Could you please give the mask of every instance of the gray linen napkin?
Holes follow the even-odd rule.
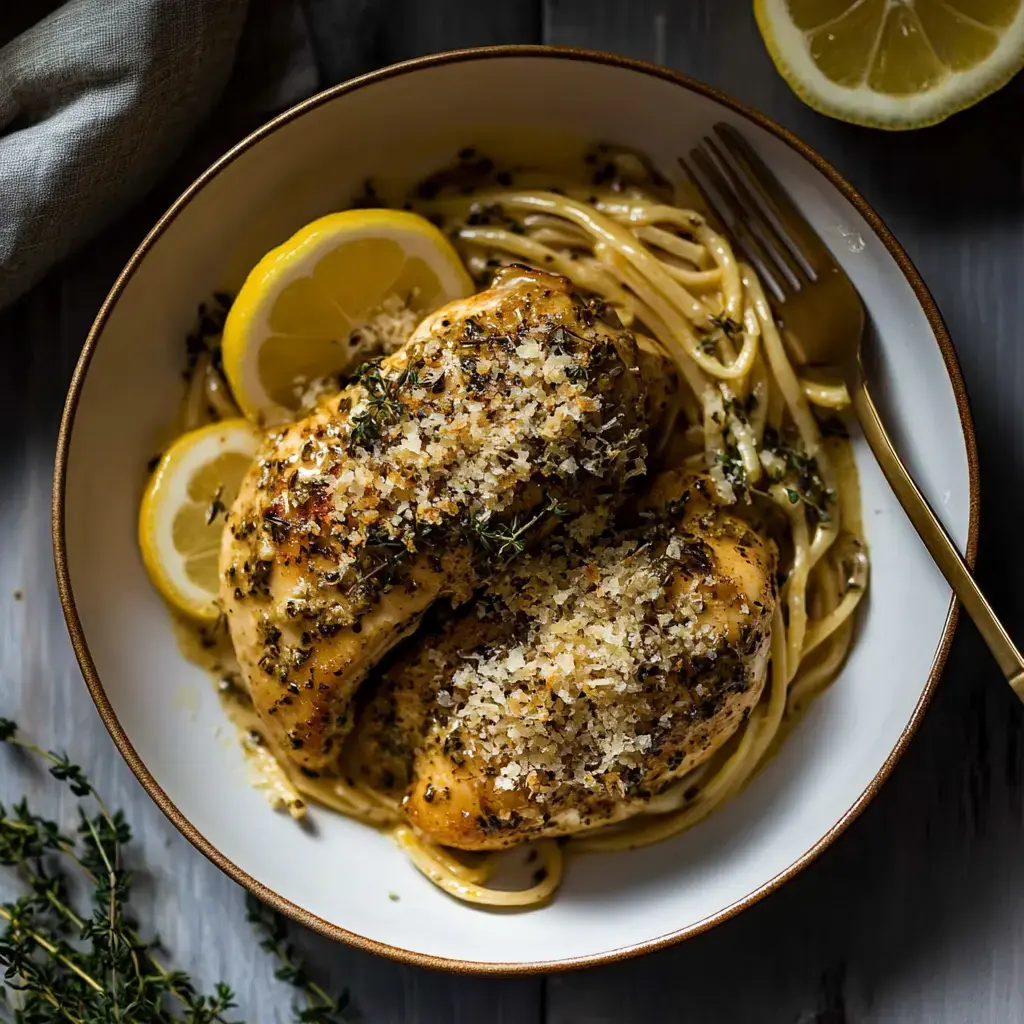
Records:
[[[122,213],[156,183],[207,120],[203,134],[190,146],[184,162],[196,170],[271,116],[326,85],[425,50],[538,39],[534,32],[521,39],[514,19],[512,36],[486,3],[426,4],[418,0],[0,0],[0,308],[16,299],[58,262]]]
[[[176,155],[216,102],[230,76],[249,0],[71,0],[0,49],[0,307],[14,299],[61,259],[139,197]]]

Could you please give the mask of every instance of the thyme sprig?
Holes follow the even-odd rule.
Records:
[[[550,515],[559,518],[565,515],[567,509],[555,498],[553,498],[529,519],[522,522],[518,516],[509,523],[492,523],[491,519],[472,518],[469,524],[474,539],[496,562],[503,562],[521,554],[525,551],[528,533],[543,519]]]
[[[234,993],[228,985],[218,982],[211,994],[199,993],[188,975],[165,967],[159,939],[144,940],[129,907],[133,875],[124,867],[124,852],[132,833],[121,812],[111,810],[79,766],[72,763],[67,755],[45,750],[19,736],[16,723],[0,717],[0,740],[44,762],[53,778],[65,784],[78,801],[78,822],[73,834],[34,812],[24,798],[9,809],[0,803],[0,865],[17,873],[27,893],[0,906],[0,971],[0,1021],[31,1024],[242,1024],[231,1013],[237,1008]],[[343,1020],[348,995],[332,998],[303,971],[286,943],[287,925],[273,909],[261,908],[261,931],[272,927],[276,942],[262,947],[282,959],[277,974],[301,990],[306,1004],[295,1008],[295,1020],[307,1024],[334,1024]],[[72,894],[77,880],[92,889],[87,912],[76,908]]]
[[[301,994],[302,1002],[293,1005],[294,1019],[302,1024],[329,1024],[346,1019],[345,1014],[351,1004],[347,990],[336,997],[331,996],[316,982],[310,978],[305,968],[297,958],[294,948],[288,940],[288,926],[283,917],[271,908],[262,903],[248,892],[246,898],[247,918],[261,936],[260,948],[275,957],[280,963],[274,974],[276,978],[295,987]]]
[[[792,506],[801,503],[807,511],[811,524],[831,522],[830,508],[834,501],[834,494],[824,483],[816,460],[784,440],[781,433],[770,427],[765,430],[763,443],[760,450],[767,453],[773,460],[776,468],[771,468],[766,464],[767,477],[772,484],[781,484],[787,499]],[[767,491],[752,485],[749,481],[738,446],[730,442],[715,454],[715,464],[740,498],[756,495],[770,497]]]
[[[371,529],[367,537],[362,557],[355,567],[355,583],[365,590],[371,587],[383,592],[387,591],[395,581],[395,576],[411,551],[402,540],[388,536],[382,531]]]
[[[381,357],[361,364],[355,371],[354,380],[366,390],[366,397],[352,416],[351,438],[354,444],[367,449],[380,438],[384,429],[399,422],[405,410],[399,396],[403,388],[415,386],[418,382],[418,371],[413,367],[406,368],[394,378],[385,377],[380,371]]]

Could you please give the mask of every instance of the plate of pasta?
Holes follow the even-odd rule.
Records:
[[[267,901],[324,934],[411,962],[474,971],[545,970],[608,960],[656,948],[711,927],[778,886],[826,847],[875,794],[912,734],[939,676],[956,619],[949,593],[859,438],[842,385],[793,363],[793,338],[752,267],[702,206],[682,157],[719,122],[741,130],[801,206],[863,294],[890,408],[921,481],[970,555],[977,528],[976,463],[970,417],[954,353],[932,300],[902,250],[861,197],[821,158],[758,114],[665,69],[595,53],[515,47],[442,54],[379,71],[316,96],[257,131],[206,172],[163,217],[128,264],[92,329],[71,387],[58,447],[53,521],[58,579],[71,636],[91,692],[118,747],[158,805],[204,854]]]

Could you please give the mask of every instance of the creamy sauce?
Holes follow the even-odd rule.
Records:
[[[210,625],[195,623],[175,613],[171,613],[177,643],[183,656],[210,676],[218,694],[222,708],[245,755],[251,784],[264,793],[273,808],[287,811],[293,818],[300,819],[306,815],[306,804],[289,777],[284,766],[287,762],[275,755],[268,744],[259,717],[248,696],[226,627],[220,624]]]
[[[208,674],[216,689],[221,705],[247,760],[251,785],[263,792],[274,809],[287,811],[296,820],[304,818],[307,809],[303,793],[326,807],[338,809],[333,779],[293,779],[295,772],[286,756],[273,751],[262,728],[262,723],[247,693],[226,627],[222,625],[200,625],[171,612],[176,637],[182,656]],[[844,437],[828,437],[823,440],[843,485],[841,492],[841,516],[844,530],[863,537],[859,480],[851,443]],[[741,736],[737,732],[710,759],[682,780],[673,791],[690,789],[699,776],[709,773],[725,762],[735,749]],[[750,778],[754,778],[775,755],[807,711],[811,701],[786,715],[765,759]],[[681,428],[674,432],[681,440],[686,430]]]
[[[824,447],[835,468],[838,478],[842,483],[839,495],[841,532],[836,544],[848,543],[853,536],[864,538],[860,485],[852,444],[848,438],[832,436],[823,438]],[[813,702],[831,683],[831,679],[807,700],[799,703],[795,708],[789,707],[777,733],[763,761],[752,777],[756,776],[775,755],[808,711]],[[808,659],[808,667],[813,668],[817,662],[816,653],[812,653]],[[842,669],[841,661],[836,667],[833,676]],[[862,550],[861,555],[866,557],[868,551]]]
[[[310,777],[300,773],[285,752],[275,749],[267,737],[246,690],[225,628],[200,627],[176,618],[175,626],[181,651],[187,659],[205,670],[215,682],[225,714],[233,725],[246,756],[254,786],[264,791],[273,807],[286,810],[297,819],[307,812],[303,796],[372,824],[385,826],[397,822],[397,808],[377,806],[363,794],[353,794],[342,780]],[[479,151],[507,166],[542,166],[580,182],[581,156],[588,147],[581,142],[561,138],[539,145],[536,130],[524,131],[524,138],[491,138],[487,132],[477,133]],[[855,536],[863,537],[859,485],[851,444],[843,437],[825,437],[823,445],[839,479],[839,508],[842,532],[835,544],[845,545]],[[729,759],[740,744],[743,730],[739,730],[709,759],[664,795],[666,806],[651,807],[658,813],[686,806],[702,779],[712,777]],[[765,755],[741,786],[760,771],[799,721],[816,694],[828,684],[827,679],[809,693],[807,699],[786,712]],[[660,470],[694,453],[693,429],[677,423],[661,447]],[[373,186],[381,204],[399,205],[411,182],[373,180]],[[730,513],[760,519],[756,506],[746,506],[741,502],[729,508]],[[768,423],[779,423],[781,406],[773,413],[773,399],[778,405],[778,392],[773,389],[768,407]],[[818,616],[831,610],[830,598],[817,595],[818,607],[812,609]],[[820,650],[810,654],[806,668],[813,673]],[[528,133],[533,145],[523,145]],[[460,147],[453,139],[452,152]],[[247,269],[256,261],[247,259]],[[778,534],[785,547],[786,536]],[[846,571],[844,562],[838,575]],[[841,588],[835,600],[841,600]]]

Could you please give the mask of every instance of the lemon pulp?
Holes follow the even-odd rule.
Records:
[[[219,551],[227,514],[256,453],[260,436],[246,420],[234,419],[208,425],[181,436],[165,452],[147,485],[139,511],[138,538],[143,561],[151,580],[167,602],[189,617],[211,621],[219,616]]]
[[[1021,0],[755,0],[755,13],[767,46],[780,72],[800,96],[818,109],[846,120],[882,127],[907,128],[935,122],[983,98],[1006,82],[1024,64],[1024,23]]]
[[[225,370],[238,403],[249,418],[264,422],[282,422],[297,408],[303,384],[322,378],[332,377],[351,367],[360,343],[359,328],[377,316],[387,316],[387,301],[394,299],[418,319],[449,300],[470,294],[473,285],[450,243],[429,221],[412,213],[387,209],[346,211],[313,221],[268,255],[250,273],[228,315],[223,341]]]
[[[240,484],[251,462],[249,457],[233,452],[226,452],[201,466],[187,483],[188,502],[181,504],[174,515],[172,525],[173,546],[181,558],[185,576],[198,587],[215,595],[219,587],[218,559],[225,513],[237,496]]]
[[[438,277],[421,258],[405,259],[399,244],[388,238],[366,238],[347,243],[326,256],[314,267],[311,277],[300,278],[286,287],[275,302],[269,319],[270,333],[259,349],[258,363],[260,379],[268,395],[282,407],[294,403],[294,380],[311,380],[341,372],[350,357],[344,346],[358,322],[371,317],[391,294],[400,297],[409,308],[424,314],[439,305],[444,297]]]

